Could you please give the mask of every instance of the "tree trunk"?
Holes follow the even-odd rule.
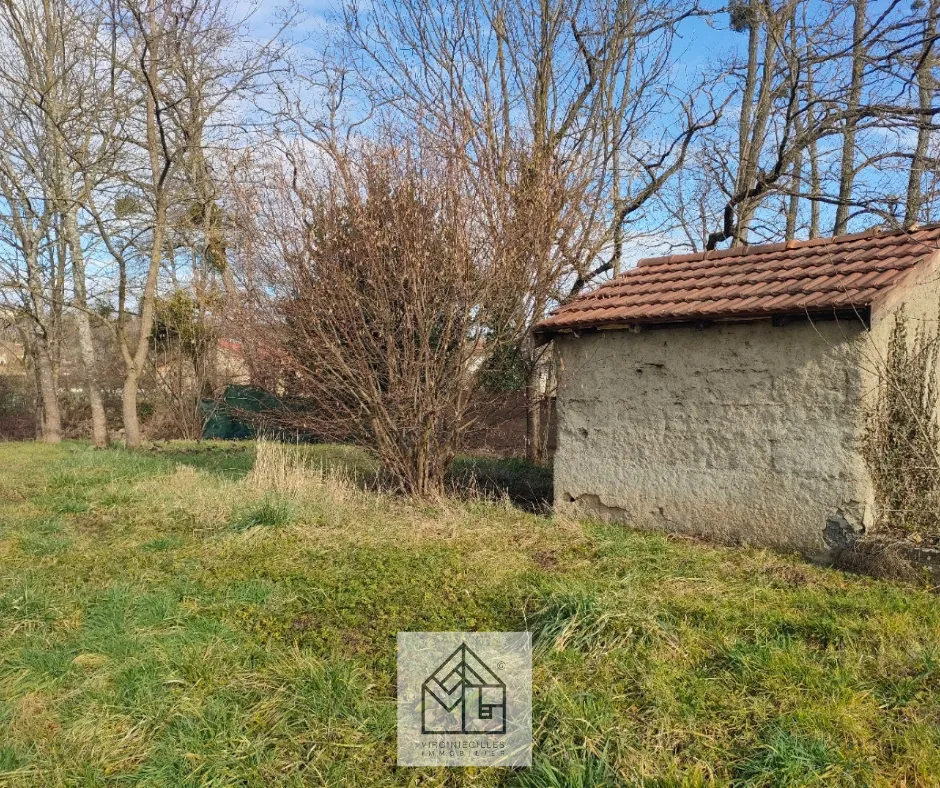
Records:
[[[743,149],[738,178],[737,194],[743,194],[755,186],[758,177],[760,156],[766,136],[772,109],[772,83],[776,52],[776,38],[771,29],[772,18],[766,21],[763,66],[753,119],[750,118],[751,103],[746,104],[747,124],[744,117],[745,111],[743,107],[739,133],[749,133],[749,139]],[[749,229],[760,200],[744,199],[739,202],[737,209],[737,218],[732,239],[732,247],[747,245]],[[749,44],[748,76],[745,91],[753,99],[757,74],[756,49],[759,39],[760,21],[753,19]],[[760,7],[754,2],[752,9]]]
[[[556,369],[554,353],[547,356],[548,360],[545,366],[545,383],[540,404],[542,408],[541,418],[543,422],[541,426],[539,447],[538,448],[540,460],[545,462],[549,457],[549,446],[551,437],[553,409],[552,405],[556,384]]]
[[[149,266],[140,298],[140,313],[136,343],[131,351],[125,332],[121,334],[122,352],[126,366],[122,397],[122,412],[124,423],[126,448],[139,448],[142,444],[137,405],[139,377],[147,362],[155,314],[155,302],[160,268],[163,261],[163,247],[167,224],[167,182],[172,166],[172,157],[168,156],[161,142],[163,131],[161,116],[158,111],[159,82],[158,59],[152,52],[146,67],[146,135],[155,210],[153,222]],[[151,4],[149,12],[149,32],[152,36],[159,28],[156,18],[156,6]],[[155,49],[154,41],[144,35],[148,48]]]
[[[122,414],[125,436],[125,445],[129,448],[139,448],[142,444],[142,438],[139,421],[137,401],[138,395],[139,372],[135,369],[128,369],[125,374],[122,395]]]
[[[84,259],[74,211],[69,209],[63,218],[71,257],[73,278],[73,297],[77,312],[76,318],[79,349],[85,377],[85,383],[92,416],[92,436],[95,447],[104,448],[108,446],[109,440],[107,428],[107,420],[98,378],[98,369],[90,318],[87,309],[87,302]]]
[[[526,458],[531,462],[539,464],[542,460],[542,437],[541,422],[542,400],[541,381],[542,365],[537,358],[530,366],[525,387],[526,413]]]
[[[821,193],[821,178],[817,143],[814,140],[810,145],[810,176],[811,194],[815,196],[811,198],[811,212],[809,234],[810,239],[819,237],[820,233],[820,203],[816,196]]]
[[[801,146],[796,150],[791,172],[791,193],[787,202],[785,237],[787,241],[795,238],[798,223],[800,198],[799,193],[802,189],[803,175],[803,150]],[[787,50],[787,57],[790,62],[791,82],[791,90],[798,96],[800,87],[799,82],[799,63],[796,45],[799,35],[796,12],[790,17],[790,25],[792,46]],[[802,124],[800,115],[796,114],[793,120],[794,134],[799,139],[802,134]]]
[[[85,311],[79,310],[77,320],[79,350],[85,374],[85,383],[91,411],[92,423],[92,435],[93,443],[96,448],[106,448],[109,443],[106,414],[101,391],[97,375],[97,361],[89,315]]]
[[[48,306],[48,300],[44,292],[39,263],[40,255],[37,245],[33,244],[25,250],[27,274],[33,318],[36,322],[33,328],[33,351],[36,368],[38,393],[41,403],[43,417],[42,422],[42,440],[49,443],[61,443],[61,416],[57,398],[56,375],[55,363],[50,351],[50,336],[57,327],[51,317],[52,311]]]
[[[866,24],[867,0],[854,0],[854,20],[851,83],[847,106],[848,113],[845,124],[841,162],[838,204],[832,234],[837,235],[846,233],[855,175],[855,150],[857,119],[855,114],[858,110],[862,91],[864,61],[866,50],[864,40]]]
[[[36,339],[35,354],[35,361],[37,368],[37,378],[42,408],[42,440],[47,443],[57,444],[61,442],[62,437],[61,416],[58,403],[53,364],[48,348],[47,340],[39,335]]]
[[[151,255],[147,278],[140,298],[141,308],[136,345],[133,353],[125,353],[126,368],[122,400],[122,410],[125,432],[125,445],[129,448],[139,448],[142,444],[137,405],[139,377],[147,362],[150,348],[150,339],[154,323],[156,290],[162,254],[166,215],[166,210],[162,196],[158,196],[158,201],[153,233]]]
[[[35,396],[34,406],[35,422],[35,441],[42,441],[44,432],[44,415],[42,389],[38,364],[36,364],[36,358],[35,349],[30,343],[29,356],[28,360],[31,367],[34,380]]]
[[[786,240],[791,240],[795,238],[798,220],[799,208],[799,193],[802,181],[802,154],[798,152],[794,160],[792,175],[793,183],[793,189],[788,201],[785,235]]]
[[[738,165],[734,193],[741,194],[750,186],[748,181],[750,170],[751,147],[753,143],[752,132],[753,127],[751,114],[754,104],[757,81],[758,58],[760,39],[760,23],[756,18],[758,5],[755,1],[749,4],[748,57],[746,74],[738,123]],[[737,205],[738,220],[731,244],[737,247],[742,241],[742,236],[746,237],[746,226],[750,219],[748,215],[749,207],[743,202]]]
[[[810,141],[808,149],[810,176],[810,214],[809,239],[820,237],[820,204],[818,198],[821,192],[821,173],[820,169],[815,114],[814,109],[815,95],[814,74],[812,64],[813,55],[810,42],[807,40],[805,57],[807,63],[806,84],[805,88],[807,112],[806,117],[806,125],[810,132]]]
[[[911,228],[917,223],[923,199],[922,182],[925,175],[931,124],[931,117],[925,114],[919,118],[917,141],[911,166],[905,204],[904,227]],[[930,109],[934,90],[933,70],[935,63],[933,52],[937,30],[937,17],[940,10],[940,0],[931,0],[927,14],[923,38],[925,45],[920,55],[916,76],[918,86],[919,108],[925,111]]]
[[[618,216],[621,208],[621,173],[620,142],[621,126],[619,114],[614,117],[612,134],[613,140],[613,147],[611,159],[611,203],[613,207],[615,219],[613,230],[613,250],[611,262],[613,276],[620,276],[622,269],[623,245],[623,223]]]

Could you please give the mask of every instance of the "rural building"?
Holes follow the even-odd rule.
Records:
[[[722,541],[797,550],[821,559],[872,524],[874,495],[859,449],[864,409],[878,385],[880,365],[899,306],[915,327],[936,327],[940,297],[940,225],[906,232],[875,232],[641,260],[634,269],[565,305],[535,327],[541,341],[554,340],[558,363],[558,444],[554,467],[556,510],[622,520],[639,527],[702,535]]]

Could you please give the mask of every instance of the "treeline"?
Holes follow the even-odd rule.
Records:
[[[236,4],[210,0],[1,0],[0,5],[0,287],[3,321],[25,344],[47,441],[61,436],[60,348],[73,345],[80,359],[93,440],[103,446],[117,414],[109,414],[103,369],[120,369],[120,424],[128,447],[142,444],[139,391],[156,370],[192,433],[198,430],[200,400],[214,393],[213,359],[220,341],[234,341],[251,381],[279,395],[285,424],[312,435],[361,442],[380,452],[400,486],[420,493],[441,487],[444,468],[478,413],[476,390],[525,389],[530,460],[544,460],[553,374],[550,349],[533,344],[529,329],[555,305],[646,254],[835,234],[877,226],[912,226],[937,217],[937,0],[736,1],[711,7],[694,0],[443,0],[380,0],[342,5],[325,21],[295,11],[237,16]]]

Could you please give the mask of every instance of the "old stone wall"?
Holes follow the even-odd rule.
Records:
[[[869,404],[881,385],[890,338],[898,309],[902,306],[907,323],[909,341],[913,343],[918,332],[935,336],[940,330],[940,255],[937,260],[913,272],[909,279],[893,290],[873,309],[871,329],[861,343],[862,392],[864,401]]]
[[[862,377],[859,355],[866,332],[860,321],[772,324],[768,321],[710,326],[701,330],[688,326],[639,331],[615,330],[559,337],[558,447],[555,459],[555,495],[557,511],[622,520],[639,527],[698,534],[721,541],[796,550],[823,559],[848,531],[859,530],[870,517],[870,483],[858,450]]]
[[[885,368],[891,338],[899,308],[903,307],[903,314],[907,324],[908,341],[913,346],[919,334],[936,337],[940,331],[940,255],[935,260],[914,270],[906,280],[890,291],[872,310],[871,330],[860,338],[859,349],[863,411],[874,406],[879,390],[888,384],[885,378]],[[875,519],[879,517],[877,504],[871,490],[868,504]],[[935,370],[937,386],[940,386],[940,366]],[[935,415],[940,421],[940,412]]]

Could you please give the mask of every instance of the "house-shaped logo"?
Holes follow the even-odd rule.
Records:
[[[422,684],[421,708],[422,716],[422,734],[506,734],[507,686],[483,660],[464,643],[462,643]]]

